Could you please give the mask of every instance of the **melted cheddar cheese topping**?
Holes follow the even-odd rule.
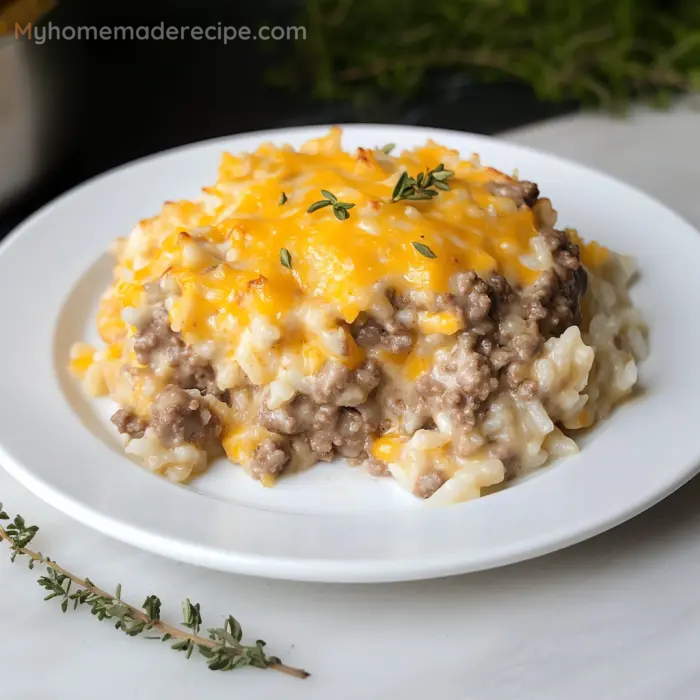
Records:
[[[124,309],[148,305],[148,285],[166,280],[177,293],[168,308],[171,325],[189,345],[215,341],[227,346],[224,355],[232,359],[243,335],[257,317],[282,331],[284,346],[298,348],[308,368],[318,368],[331,352],[306,331],[307,326],[337,328],[339,321],[351,323],[376,300],[376,286],[392,287],[401,292],[446,292],[455,273],[471,269],[480,275],[497,270],[514,285],[530,285],[541,273],[525,264],[532,255],[531,242],[537,235],[533,212],[487,191],[488,182],[508,179],[503,173],[481,166],[477,159],[460,160],[458,153],[429,140],[424,146],[391,157],[380,150],[342,151],[340,129],[334,128],[325,137],[309,141],[297,151],[288,146],[261,145],[257,152],[223,156],[216,184],[206,188],[199,200],[167,202],[157,216],[141,222],[129,237],[118,244],[115,282],[102,299],[97,329],[106,343],[118,343],[135,330],[124,320]],[[455,173],[449,180],[450,189],[427,201],[392,201],[392,192],[403,170],[414,177],[441,164]],[[422,332],[455,335],[462,327],[460,319],[447,312],[423,314],[417,323]],[[308,213],[309,206],[322,198],[321,189],[332,192],[340,201],[354,204],[346,220],[338,220],[330,206]],[[584,246],[582,256],[592,261],[603,259],[605,248]],[[348,364],[358,364],[363,356],[346,333],[350,347]],[[281,263],[281,249],[290,251],[291,269]],[[415,244],[427,246],[436,257],[425,257]],[[264,350],[269,351],[281,337],[273,334]]]

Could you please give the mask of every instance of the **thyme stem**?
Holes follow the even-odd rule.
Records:
[[[90,602],[85,594],[89,594],[93,599],[123,608],[128,614],[130,623],[136,622],[139,630],[135,635],[147,630],[156,630],[164,636],[164,640],[173,639],[183,642],[190,648],[204,649],[212,657],[222,646],[221,638],[207,638],[171,625],[155,617],[151,617],[142,610],[97,586],[87,578],[82,578],[70,572],[39,552],[29,549],[26,545],[34,536],[39,528],[26,528],[23,519],[16,518],[12,534],[0,525],[0,539],[8,544],[13,554],[13,561],[19,554],[30,559],[30,569],[36,563],[43,565],[60,578],[59,588],[51,588],[42,584],[48,590],[54,590],[54,594],[48,597],[57,597],[63,593],[64,603],[68,600],[69,587],[64,588],[62,582],[66,579],[81,588],[83,592],[74,592],[69,600],[74,600],[76,608],[79,602]],[[264,665],[258,667],[270,669],[301,679],[307,678],[310,674],[304,670],[286,665],[274,657],[265,657]],[[226,649],[242,655],[249,649],[229,634],[226,634]],[[119,615],[107,613],[103,617],[125,617],[120,610]],[[3,511],[0,503],[0,515],[5,519],[9,519]],[[130,633],[126,627],[122,627],[126,633]],[[122,594],[119,586],[118,595]],[[82,593],[83,599],[79,597]]]

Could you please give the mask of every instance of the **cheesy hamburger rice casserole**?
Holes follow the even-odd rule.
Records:
[[[412,494],[438,504],[460,501],[578,449],[571,432],[594,425],[634,390],[638,363],[646,354],[646,329],[627,292],[635,271],[633,261],[592,242],[584,244],[575,230],[556,229],[556,212],[534,183],[511,177],[434,142],[393,155],[387,147],[342,151],[340,128],[299,148],[263,144],[255,153],[223,156],[217,182],[194,201],[166,202],[158,216],[140,222],[127,238],[116,241],[114,279],[102,298],[96,324],[105,346],[74,345],[70,367],[93,396],[108,396],[120,406],[111,419],[124,439],[126,453],[154,471],[181,483],[204,470],[211,459],[223,453],[266,487],[300,469],[341,456],[379,476],[392,477]]]

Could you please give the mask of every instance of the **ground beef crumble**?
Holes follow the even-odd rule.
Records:
[[[431,496],[445,483],[446,479],[444,475],[437,471],[430,471],[418,477],[413,492],[417,497],[425,499]]]
[[[208,450],[219,444],[222,428],[219,420],[207,407],[200,394],[199,397],[171,384],[160,393],[152,408],[152,418],[150,426],[165,447],[175,447],[187,443],[191,443]]]
[[[539,189],[536,183],[526,181],[508,180],[510,181],[493,182],[489,183],[488,189],[494,195],[511,199],[519,207],[525,206],[532,207],[539,197]]]
[[[365,462],[365,466],[371,475],[377,477],[386,477],[391,476],[391,473],[386,462],[370,456]]]
[[[155,305],[149,315],[145,314],[137,324],[137,331],[134,342],[134,351],[139,362],[144,365],[149,365],[155,353],[164,352],[169,356],[179,354],[180,347],[182,342],[178,334],[172,331],[169,321],[168,312],[162,304]]]
[[[161,357],[165,356],[172,372],[171,383],[185,389],[196,389],[205,394],[212,394],[226,403],[230,403],[229,393],[219,388],[216,382],[214,369],[208,361],[197,355],[191,347],[186,346],[180,335],[171,329],[167,309],[161,304],[157,304],[137,325],[137,331],[134,341],[134,350],[139,363],[150,366]]]
[[[118,409],[112,416],[110,420],[117,428],[121,434],[125,434],[129,437],[135,439],[143,437],[148,424],[145,422],[134,413],[127,409]]]
[[[266,476],[277,477],[282,473],[290,461],[291,457],[291,446],[289,440],[278,436],[274,438],[269,438],[263,441],[257,448],[254,455],[251,467],[251,473],[254,478],[259,480]]]
[[[380,346],[395,354],[408,350],[413,344],[414,340],[412,334],[405,327],[397,323],[388,328],[381,326],[375,319],[364,319],[353,324],[351,332],[359,346],[366,349],[374,348]]]
[[[368,457],[368,452],[373,436],[377,434],[379,423],[379,407],[372,400],[356,408],[348,406],[338,406],[330,403],[318,404],[310,396],[297,396],[295,399],[274,410],[268,408],[264,396],[258,417],[260,424],[280,437],[302,436],[316,460],[329,461],[337,454],[353,460],[362,460]]]
[[[380,364],[371,358],[355,370],[351,370],[341,363],[333,360],[327,362],[315,377],[312,396],[317,403],[328,403],[337,405],[352,406],[364,403],[369,395],[381,383],[382,375]]]

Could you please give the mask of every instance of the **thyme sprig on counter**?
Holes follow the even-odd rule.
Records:
[[[259,640],[253,645],[242,644],[243,629],[234,617],[228,616],[222,628],[208,628],[208,638],[200,635],[202,620],[200,606],[187,599],[183,602],[183,630],[161,621],[161,600],[155,595],[148,596],[140,609],[123,601],[121,583],[113,595],[98,587],[88,577],[81,578],[61,567],[54,561],[39,552],[27,549],[40,528],[27,525],[21,515],[11,519],[0,504],[0,521],[11,521],[4,527],[0,526],[0,539],[10,546],[12,563],[20,556],[26,557],[31,570],[37,564],[45,566],[45,574],[38,579],[38,584],[48,592],[44,600],[59,599],[63,613],[85,604],[99,620],[108,619],[115,622],[115,628],[131,637],[154,631],[158,635],[145,638],[164,641],[175,640],[170,648],[184,653],[187,659],[196,650],[207,659],[208,667],[216,671],[227,671],[248,666],[263,669],[271,669],[302,679],[310,676],[306,671],[283,664],[278,657],[265,655],[265,642]]]
[[[322,188],[321,193],[325,198],[314,203],[308,208],[307,212],[312,213],[320,209],[328,206],[332,206],[334,215],[341,221],[350,218],[349,210],[353,208],[356,204],[352,203],[340,202],[334,194]]]
[[[440,163],[436,168],[419,173],[416,178],[410,177],[407,171],[402,172],[393,191],[391,201],[396,202],[404,200],[414,201],[419,200],[429,200],[438,195],[438,190],[449,191],[450,187],[447,180],[453,176],[455,172],[445,169],[444,164]]]

